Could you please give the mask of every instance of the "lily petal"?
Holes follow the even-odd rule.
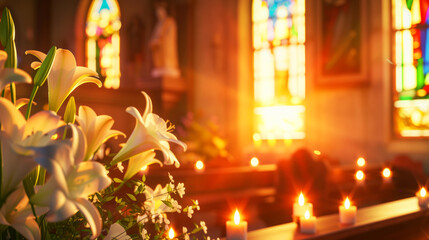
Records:
[[[96,207],[90,202],[86,199],[80,198],[76,200],[76,205],[80,211],[84,216],[90,226],[92,232],[92,236],[91,239],[95,239],[96,238],[100,235],[102,227],[102,224],[101,217]]]
[[[128,165],[127,170],[124,177],[124,181],[129,179],[142,169],[142,167],[152,164],[157,163],[161,165],[162,167],[162,162],[156,159],[155,158],[155,152],[151,150],[150,150],[137,155],[130,158]]]

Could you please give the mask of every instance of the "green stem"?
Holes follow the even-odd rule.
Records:
[[[29,101],[25,117],[28,121],[28,119],[31,113],[31,110],[32,104],[34,100],[36,94],[39,88],[37,85],[35,85],[32,90]]]
[[[14,83],[10,83],[10,87],[11,101],[14,105],[16,101],[16,90],[15,85]]]

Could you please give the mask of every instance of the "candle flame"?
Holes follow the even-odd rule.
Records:
[[[349,209],[350,207],[350,201],[348,197],[347,197],[344,203],[345,209]]]
[[[304,215],[305,219],[309,219],[310,217],[310,213],[308,209],[307,209],[305,213],[305,217]]]
[[[426,191],[424,187],[422,187],[420,191],[420,195],[421,197],[425,197],[426,193]]]
[[[362,180],[363,180],[365,175],[364,174],[362,170],[358,170],[356,173],[356,176],[355,176],[357,180],[361,181]]]
[[[168,230],[170,231],[168,233],[169,239],[173,239],[175,237],[175,233],[172,227]]]
[[[303,206],[305,201],[304,197],[302,192],[301,192],[298,199],[298,204],[301,206]]]
[[[58,139],[58,134],[56,133],[50,137],[52,138],[50,139],[54,140]]]
[[[240,215],[238,211],[238,209],[236,209],[234,216],[234,222],[237,226],[240,222]]]
[[[200,160],[198,160],[195,165],[196,169],[200,170],[204,168],[204,163]]]
[[[318,150],[314,150],[314,154],[318,156],[322,155],[320,154],[322,153]]]
[[[382,174],[384,178],[389,178],[391,175],[391,170],[388,168],[384,168]]]
[[[365,165],[366,161],[365,160],[363,157],[359,157],[357,161],[357,165],[360,167],[366,166]]]
[[[251,164],[251,166],[255,167],[259,165],[259,161],[257,157],[253,157],[250,162]]]

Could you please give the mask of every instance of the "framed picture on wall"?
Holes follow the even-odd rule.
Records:
[[[324,85],[328,86],[333,85],[342,86],[347,85],[364,84],[368,83],[367,72],[367,58],[366,27],[367,23],[366,18],[366,0],[320,0],[318,4],[317,29],[317,72],[316,81],[317,85]]]

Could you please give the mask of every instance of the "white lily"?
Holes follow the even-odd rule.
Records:
[[[125,145],[112,160],[112,165],[130,158],[140,153],[153,149],[162,151],[164,158],[164,163],[168,165],[175,164],[176,168],[180,165],[175,155],[170,149],[169,142],[173,142],[181,146],[186,150],[186,144],[178,140],[175,135],[171,133],[172,127],[167,125],[165,121],[157,115],[152,112],[152,103],[150,97],[144,92],[142,92],[146,100],[146,107],[142,116],[135,107],[129,107],[125,110],[136,119],[136,125],[131,135]]]
[[[80,129],[73,125],[69,125],[72,131],[72,140],[57,141],[57,146],[51,146],[37,149],[37,152],[43,156],[48,156],[50,157],[36,158],[37,161],[51,173],[51,177],[30,200],[35,204],[41,206],[49,206],[50,209],[45,218],[51,222],[55,222],[63,220],[73,215],[79,210],[86,219],[89,224],[92,231],[92,239],[98,237],[101,232],[102,224],[100,215],[96,207],[88,200],[88,196],[104,189],[110,185],[111,181],[103,165],[94,161],[83,161],[84,143],[84,136]]]
[[[111,226],[108,233],[104,239],[105,240],[127,240],[132,239],[131,237],[126,234],[126,230],[118,223],[115,223],[111,225]]]
[[[73,90],[84,83],[94,83],[101,87],[102,85],[101,81],[93,77],[98,77],[97,73],[89,68],[76,66],[75,56],[68,50],[58,48],[56,52],[52,67],[47,79],[48,83],[48,90],[49,110],[57,112],[61,105]],[[42,62],[46,58],[46,54],[34,50],[30,50],[25,52],[27,54],[31,54],[37,57]],[[41,63],[39,62],[34,62],[30,65],[34,68],[40,67]]]
[[[97,116],[94,110],[87,106],[80,106],[79,110],[79,114],[76,119],[83,131],[87,141],[87,148],[84,160],[90,159],[101,145],[109,139],[116,136],[121,135],[125,137],[125,134],[119,131],[110,129],[115,121],[109,116],[105,115],[101,115]]]
[[[0,224],[6,225],[12,227],[27,239],[34,240],[41,239],[41,235],[39,227],[32,212],[31,207],[27,196],[23,187],[22,186],[9,195],[6,201],[2,206],[0,210]],[[41,208],[36,206],[35,209],[37,215],[42,215],[49,209],[45,208]]]
[[[52,141],[51,137],[56,129],[63,124],[59,117],[51,112],[47,111],[42,111],[32,116],[26,121],[21,112],[7,99],[0,98],[0,122],[2,126],[0,137],[1,140],[3,166],[2,173],[2,183],[0,196],[3,198],[12,191],[37,164],[34,160],[35,154],[33,149],[39,147],[43,147],[47,145]]]
[[[9,84],[14,82],[18,82],[31,83],[31,78],[29,74],[24,71],[20,69],[14,68],[4,68],[4,65],[8,57],[6,52],[2,50],[0,50],[0,92]]]

